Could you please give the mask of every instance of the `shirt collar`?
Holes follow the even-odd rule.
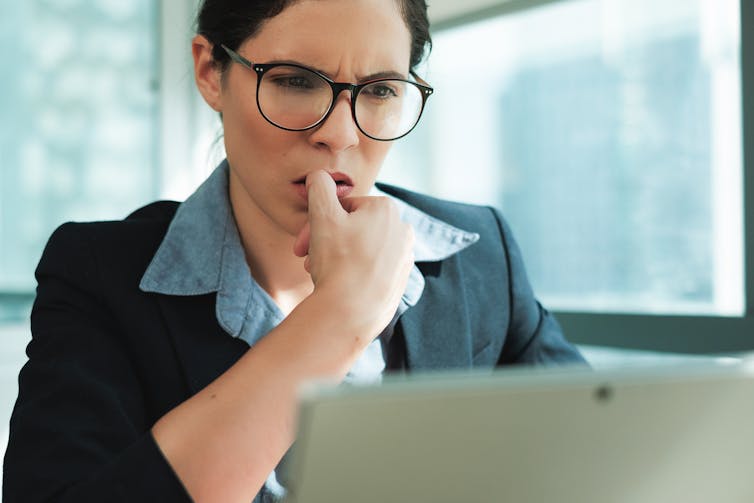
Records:
[[[221,265],[227,257],[222,256],[227,252],[225,242],[239,236],[232,214],[228,194],[228,172],[227,161],[223,161],[194,193],[179,206],[164,238],[141,280],[140,287],[143,291],[182,296],[206,294],[219,290],[221,279]]]
[[[478,241],[480,234],[462,230],[431,216],[402,200],[375,187],[371,190],[373,195],[381,195],[389,198],[398,206],[402,221],[409,223],[413,227],[415,234],[414,254],[416,262],[433,262],[443,260],[459,252]]]
[[[268,332],[284,318],[274,302],[252,278],[248,268],[228,196],[228,180],[229,166],[226,160],[221,163],[208,178],[178,209],[161,244],[141,279],[140,286],[141,291],[180,296],[200,295],[217,292],[216,314],[219,322],[228,333],[236,337],[240,336],[252,345],[259,336],[255,334]],[[388,197],[398,205],[402,219],[413,227],[415,235],[414,253],[416,262],[430,262],[443,260],[471,245],[479,239],[479,235],[459,229],[429,215],[401,200],[374,188],[373,193]],[[414,265],[399,310],[400,314],[418,301],[425,285],[424,278],[418,268]],[[247,322],[251,318],[255,319],[253,331]]]

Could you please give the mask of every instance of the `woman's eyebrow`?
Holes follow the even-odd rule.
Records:
[[[381,71],[369,75],[363,76],[359,76],[358,79],[359,82],[364,82],[373,80],[384,79],[401,79],[406,80],[407,76],[399,72],[395,71]]]
[[[364,76],[357,76],[357,82],[364,82],[381,79],[401,79],[405,80],[409,77],[397,71],[386,70],[384,71],[377,72]],[[264,63],[267,64],[287,64],[300,66],[309,69],[314,70],[326,76],[332,80],[335,80],[333,74],[327,71],[296,60],[288,59],[281,59],[279,60],[274,60]]]

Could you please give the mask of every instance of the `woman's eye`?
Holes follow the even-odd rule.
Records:
[[[290,76],[279,76],[274,79],[274,81],[277,85],[281,87],[285,87],[297,89],[310,89],[314,87],[313,83],[311,79],[305,76],[297,75]]]
[[[399,95],[396,89],[388,85],[384,84],[374,85],[367,88],[366,90],[369,95],[376,98],[388,99],[400,96]]]

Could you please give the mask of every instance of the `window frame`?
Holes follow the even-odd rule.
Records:
[[[742,129],[743,162],[744,264],[745,311],[742,317],[606,313],[563,311],[552,310],[569,340],[577,344],[680,353],[699,354],[735,354],[754,351],[754,218],[745,218],[749,214],[754,215],[754,176],[747,176],[754,172],[754,94],[746,91],[754,87],[754,3],[744,0],[740,0],[741,29]],[[501,0],[498,4],[450,18],[436,21],[433,25],[432,33],[487,19],[494,16],[508,15],[541,6],[567,0]]]

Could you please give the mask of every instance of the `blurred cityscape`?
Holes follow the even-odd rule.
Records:
[[[710,135],[710,97],[709,74],[699,64],[699,37],[681,37],[668,40],[653,40],[632,47],[625,66],[606,66],[597,55],[545,67],[522,68],[500,97],[501,135],[500,150],[504,180],[515,180],[515,184],[502,184],[499,205],[515,221],[519,241],[528,252],[525,258],[539,288],[553,298],[562,298],[579,291],[604,300],[611,296],[640,297],[647,300],[672,299],[685,303],[713,303],[714,284]],[[641,107],[642,113],[626,121],[624,109]]]

